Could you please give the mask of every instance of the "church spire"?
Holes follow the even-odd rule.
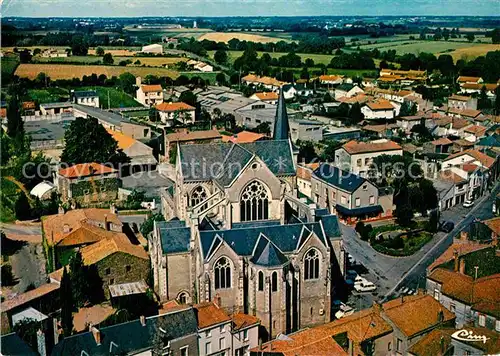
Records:
[[[274,124],[273,137],[274,140],[287,140],[289,137],[289,124],[287,112],[285,103],[283,86],[280,89],[278,103],[277,107],[275,120]]]

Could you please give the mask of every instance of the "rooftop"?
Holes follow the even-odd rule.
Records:
[[[213,302],[204,302],[206,303],[197,304],[193,306],[197,314],[198,325],[198,329],[203,329],[212,327],[222,323],[228,323],[231,321],[231,317],[221,308],[217,304]]]
[[[362,185],[366,182],[366,179],[359,176],[350,172],[344,171],[332,165],[324,163],[319,166],[314,172],[314,176],[329,184],[348,192],[354,192]]]
[[[155,106],[158,111],[166,112],[187,111],[193,111],[196,109],[193,107],[183,102],[170,102],[168,103],[164,102]]]
[[[494,164],[495,160],[495,159],[477,150],[473,149],[469,149],[464,151],[453,154],[447,157],[444,161],[445,162],[461,156],[468,156],[472,158],[467,161],[467,162],[474,161],[478,161],[482,164],[481,165],[487,168],[489,168]]]
[[[118,284],[109,285],[109,289],[111,297],[118,297],[131,295],[138,294],[142,294],[146,293],[148,288],[147,284],[143,281],[137,281],[139,282],[134,282]]]
[[[222,138],[222,142],[244,143],[254,142],[260,140],[266,136],[262,134],[256,133],[249,131],[242,131],[238,133],[231,136],[223,135]]]
[[[157,85],[142,85],[141,88],[144,93],[155,92],[160,92],[163,90],[161,85],[159,84],[155,84]]]
[[[171,133],[166,135],[166,141],[171,142],[177,142],[197,140],[218,139],[222,138],[222,135],[216,130],[192,131],[183,130],[185,131],[179,131],[175,133]]]
[[[258,99],[262,101],[271,100],[278,100],[278,94],[275,92],[258,92],[254,94]]]
[[[342,146],[349,154],[357,154],[387,151],[402,150],[401,146],[395,142],[390,140],[379,140],[368,142],[361,142],[353,140],[348,142]]]
[[[44,296],[59,289],[59,284],[55,283],[48,283],[44,284],[37,288],[15,296],[14,298],[6,300],[0,304],[0,309],[4,312],[11,310],[15,308],[26,304],[36,299]]]
[[[73,179],[74,178],[79,178],[91,176],[105,175],[117,172],[115,169],[95,162],[87,163],[77,164],[67,168],[59,169],[58,174],[67,178]]]

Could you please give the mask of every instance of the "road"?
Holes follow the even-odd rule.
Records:
[[[451,245],[454,236],[475,218],[486,219],[493,216],[491,206],[500,188],[498,184],[492,192],[478,200],[473,208],[466,209],[459,205],[441,213],[441,220],[451,221],[455,222],[455,229],[448,234],[441,232],[437,233],[430,242],[412,256],[402,257],[394,257],[381,254],[374,250],[369,244],[358,237],[353,227],[342,225],[345,250],[350,253],[358,263],[354,268],[359,274],[379,286],[375,294],[366,294],[350,297],[349,302],[357,308],[365,308],[370,306],[375,299],[387,299],[398,294],[405,287],[414,290],[425,287],[426,268]]]

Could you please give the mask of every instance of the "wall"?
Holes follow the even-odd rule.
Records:
[[[199,351],[198,356],[204,356],[211,355],[220,352],[226,352],[226,355],[230,354],[231,340],[231,327],[230,322],[225,322],[227,323],[220,324],[202,329],[198,331],[198,345]],[[209,341],[211,345],[211,350],[208,354],[206,351],[206,345]],[[222,348],[220,346],[220,339],[224,338],[224,344]]]
[[[166,295],[161,295],[161,299],[169,300],[178,297],[181,292],[185,292],[189,295],[188,302],[190,302],[193,295],[193,283],[191,273],[189,273],[191,269],[191,257],[189,252],[184,253],[170,254],[166,255],[166,277],[168,282]]]

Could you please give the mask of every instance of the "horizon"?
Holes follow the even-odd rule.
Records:
[[[101,1],[97,0],[90,0],[84,3],[73,0],[5,0],[1,6],[3,18],[91,18],[190,17],[249,17],[379,17],[383,16],[392,17],[500,17],[500,7],[497,0],[443,0],[439,1],[425,0],[417,0],[410,2],[399,0],[312,0],[308,1],[298,0],[289,1],[279,0],[251,0],[243,2],[236,0],[219,0],[215,2],[203,0],[190,0],[181,2],[166,0],[160,3],[154,3],[150,0],[123,3],[118,0]],[[159,12],[166,12],[165,15],[158,15]],[[96,12],[102,15],[95,16]],[[495,13],[499,15],[490,15]]]

